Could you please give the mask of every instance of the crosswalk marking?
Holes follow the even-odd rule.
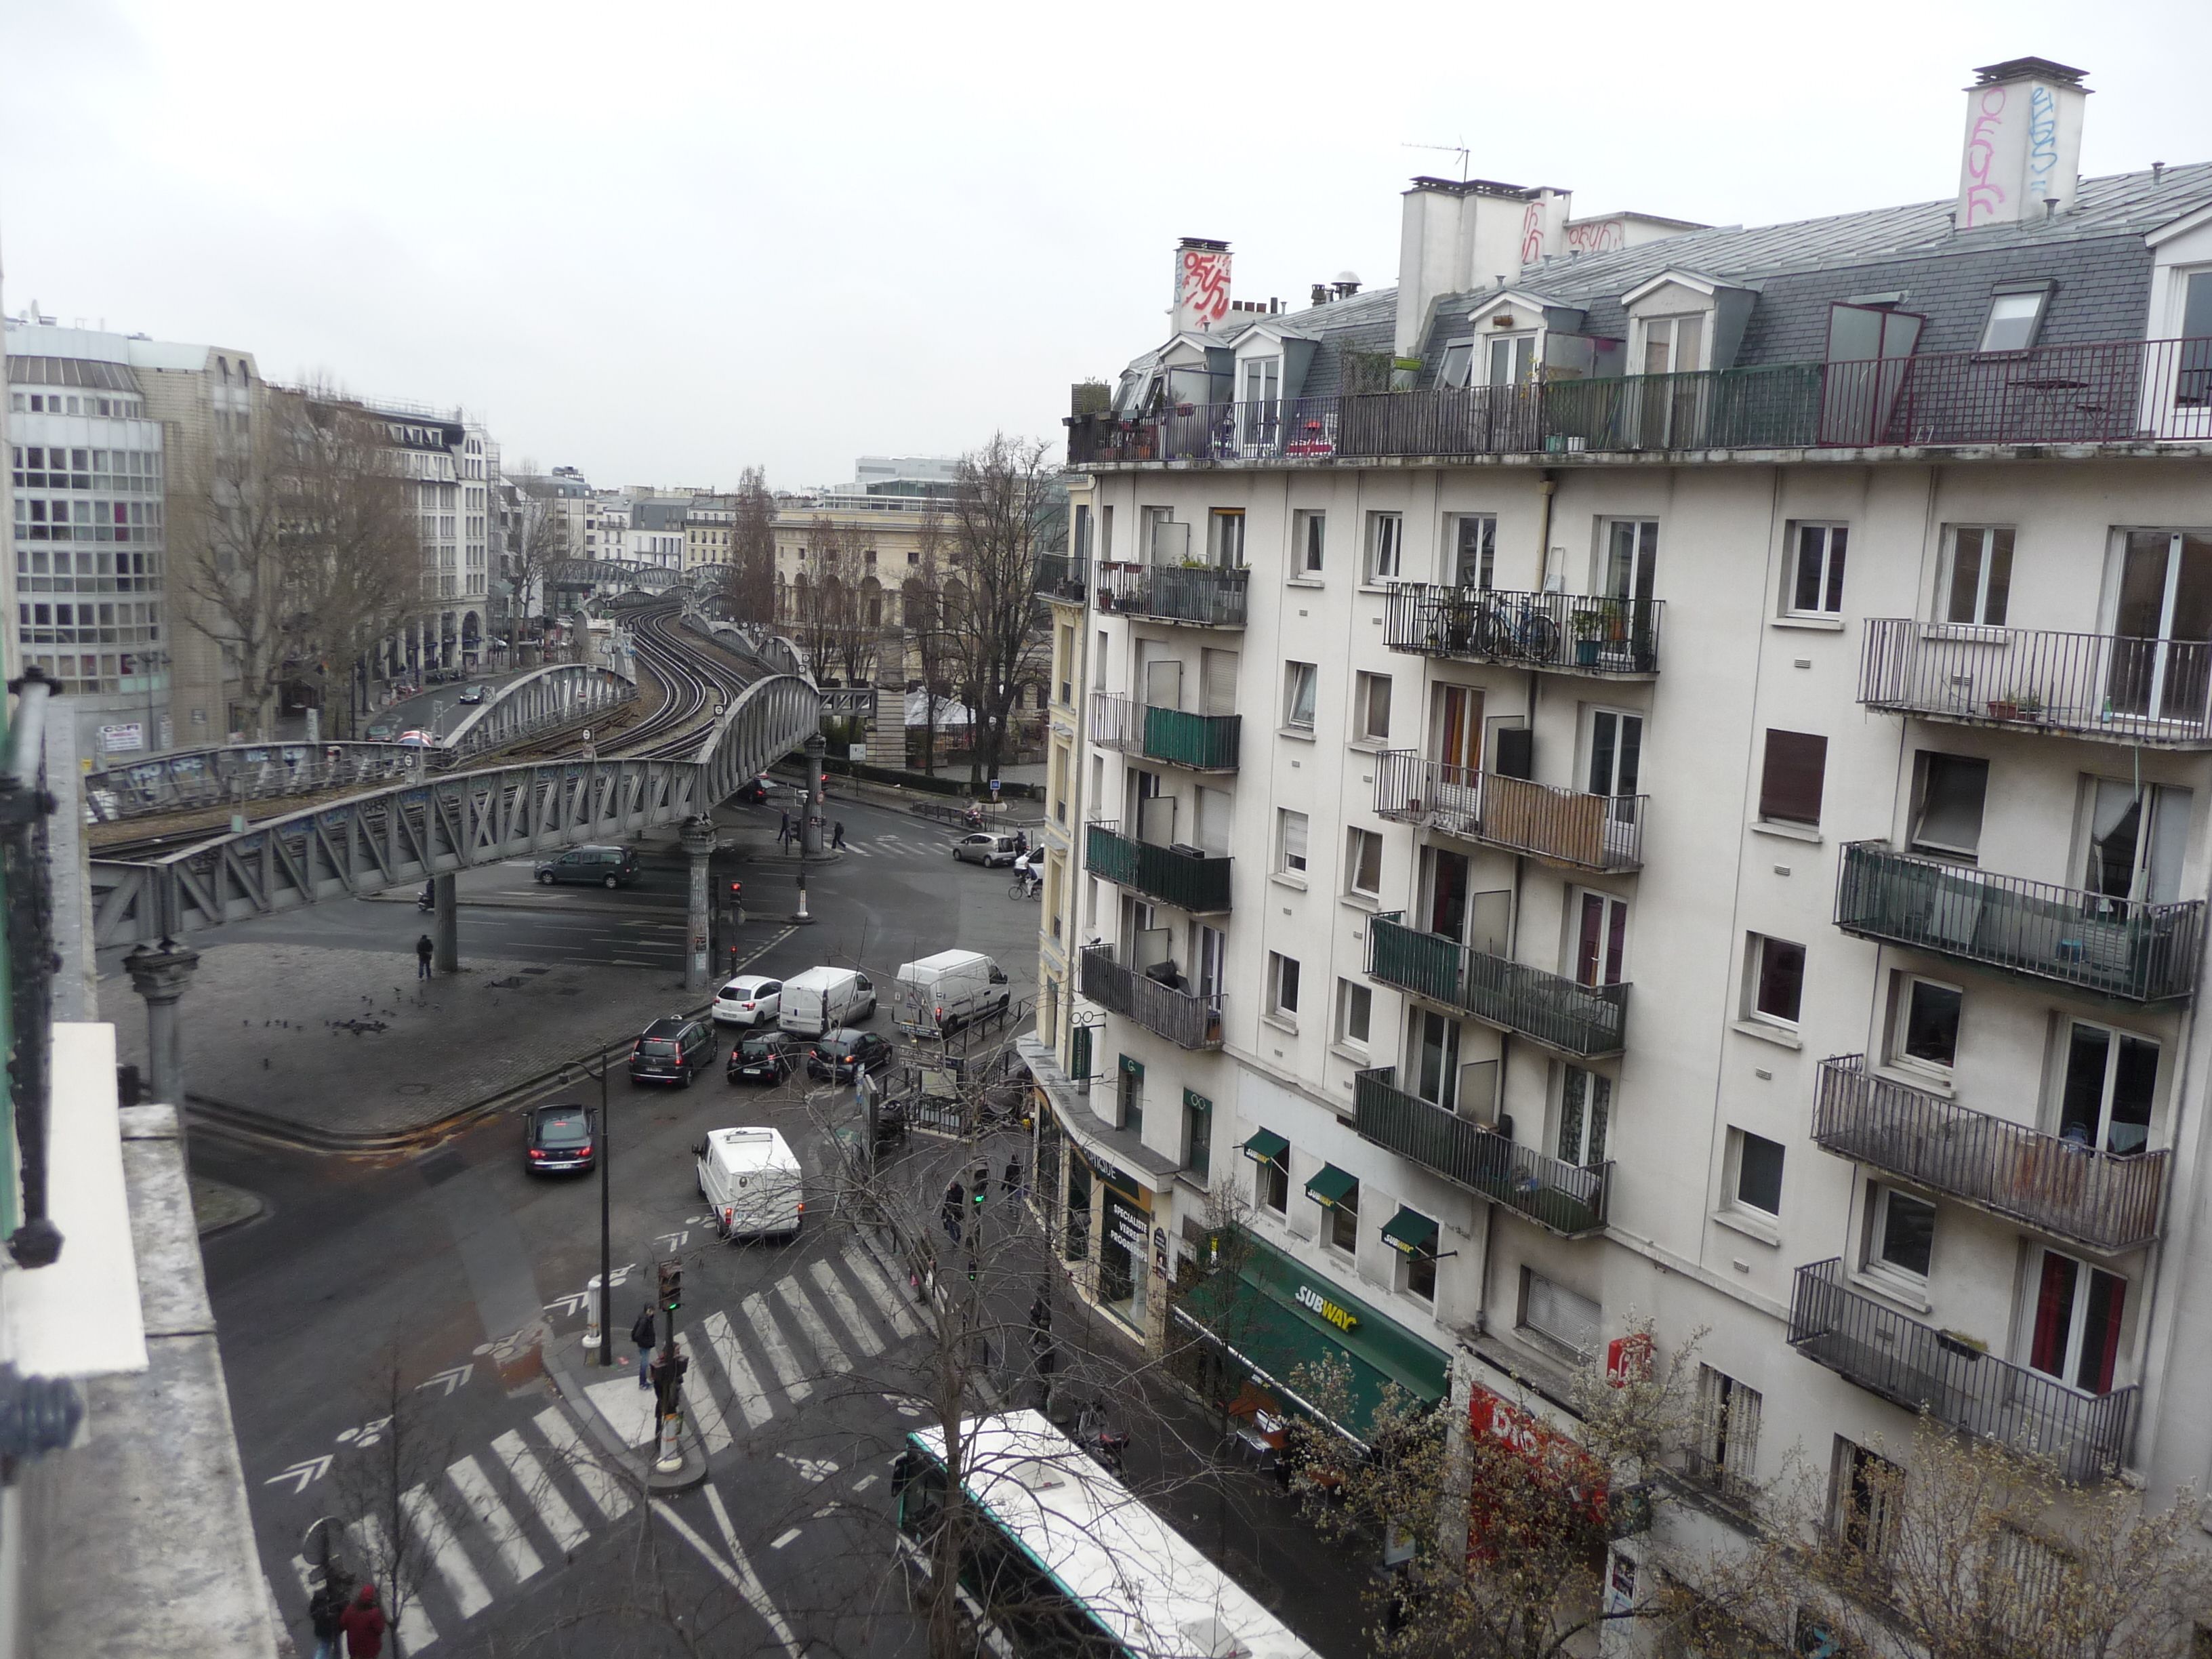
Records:
[[[365,1515],[348,1526],[347,1532],[355,1543],[359,1559],[370,1569],[370,1575],[388,1585],[394,1553],[379,1520],[373,1515]],[[397,1623],[403,1650],[412,1656],[438,1640],[437,1632],[421,1607],[420,1585],[413,1586],[403,1606]]]
[[[902,1338],[913,1338],[920,1329],[895,1290],[855,1243],[846,1244],[842,1257],[871,1300]]]
[[[595,1505],[607,1520],[617,1520],[632,1508],[631,1499],[623,1483],[605,1468],[595,1453],[586,1447],[575,1428],[556,1408],[547,1407],[532,1419],[552,1448],[565,1456],[568,1467]]]
[[[749,1429],[758,1428],[769,1420],[772,1412],[764,1390],[748,1361],[738,1347],[726,1313],[718,1310],[702,1322],[702,1327],[732,1386],[736,1404]]]
[[[555,1486],[537,1458],[514,1431],[507,1431],[491,1442],[492,1449],[509,1470],[520,1491],[534,1509],[565,1554],[573,1554],[590,1536],[560,1490]]]
[[[811,1393],[811,1384],[805,1380],[802,1370],[769,1313],[763,1297],[757,1293],[748,1296],[741,1306],[749,1326],[766,1352],[768,1358],[787,1395],[795,1402],[806,1399]]]
[[[483,1581],[463,1551],[441,1511],[422,1486],[418,1485],[402,1495],[401,1508],[431,1555],[465,1620],[471,1618],[492,1600]]]
[[[473,1456],[466,1455],[447,1467],[447,1477],[484,1528],[512,1576],[518,1581],[526,1581],[541,1571],[544,1563]]]
[[[775,1288],[828,1369],[841,1374],[851,1371],[852,1364],[796,1279],[787,1278],[779,1282]]]
[[[705,1452],[711,1457],[731,1446],[732,1439],[702,1370],[691,1387],[687,1388],[684,1397],[699,1427]],[[678,1334],[677,1344],[681,1353],[696,1363],[696,1356],[688,1332]]]
[[[866,1357],[872,1357],[882,1352],[885,1345],[862,1316],[854,1300],[834,1273],[827,1261],[817,1261],[811,1265],[811,1273],[825,1300],[854,1334]]]

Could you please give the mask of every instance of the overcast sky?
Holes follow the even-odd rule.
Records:
[[[860,453],[957,453],[1003,429],[1056,439],[1070,381],[1110,374],[1164,333],[1174,240],[1187,233],[1232,242],[1237,298],[1296,297],[1346,267],[1376,285],[1395,281],[1401,189],[1413,173],[1457,173],[1457,157],[1408,143],[1467,144],[1474,176],[1572,188],[1577,216],[1626,207],[1705,222],[1761,222],[1946,196],[1954,190],[1969,68],[2033,53],[2090,70],[2084,173],[2212,159],[2212,4],[2204,0],[1884,5],[1700,4],[1211,6],[597,4],[240,0],[0,0],[0,234],[7,309],[252,349],[270,375],[321,374],[361,392],[465,407],[489,422],[509,461],[580,466],[596,483],[727,484],[755,462],[781,488],[844,481]]]

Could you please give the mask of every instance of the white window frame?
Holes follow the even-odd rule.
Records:
[[[1539,1339],[1539,1346],[1572,1356],[1580,1362],[1595,1358],[1602,1329],[1603,1307],[1524,1264],[1517,1328]],[[1564,1332],[1537,1322],[1534,1316],[1539,1304],[1557,1301],[1559,1312],[1578,1314],[1588,1309],[1590,1317],[1576,1321],[1582,1328],[1579,1333]]]
[[[1466,389],[1471,383],[1471,373],[1476,341],[1472,337],[1446,343],[1440,356],[1435,386],[1437,390]]]
[[[1993,293],[1976,352],[1980,355],[2023,352],[2035,348],[2053,290],[2048,284],[2002,286]],[[1992,343],[2001,327],[2025,324],[2019,338],[2007,343]]]
[[[1605,1161],[1602,1156],[1594,1160],[1589,1155],[1595,1143],[1601,1155],[1611,1144],[1613,1079],[1591,1068],[1572,1064],[1560,1065],[1552,1133],[1548,1142],[1555,1157],[1582,1169]],[[1569,1097],[1576,1077],[1583,1079],[1582,1103],[1571,1109]],[[1571,1109],[1575,1115],[1572,1152],[1567,1145]],[[1592,1129],[1601,1124],[1595,1137]]]
[[[1316,580],[1324,575],[1328,515],[1324,509],[1297,509],[1292,514],[1292,538],[1291,580]]]
[[[1788,546],[1783,610],[1786,617],[1820,620],[1840,620],[1844,614],[1844,573],[1847,570],[1850,527],[1849,522],[1808,520],[1790,521],[1787,526]],[[1807,608],[1797,604],[1803,562],[1808,555],[1808,537],[1818,536],[1817,590],[1814,605]]]
[[[1367,586],[1380,586],[1403,580],[1404,514],[1393,510],[1368,512],[1362,582]]]
[[[1893,975],[1893,991],[1885,1058],[1887,1065],[1893,1069],[1917,1073],[1948,1084],[1955,1074],[1958,1046],[1963,1034],[1963,988],[1934,977],[1905,970],[1895,970]],[[1936,994],[1947,994],[1958,999],[1960,1012],[1954,1032],[1952,1060],[1947,1063],[1907,1054],[1905,1048],[1915,993],[1923,988]]]
[[[1224,569],[1243,569],[1245,566],[1247,514],[1243,508],[1209,508],[1208,518],[1208,560],[1214,568]]]
[[[1500,331],[1483,337],[1483,384],[1491,386],[1512,386],[1531,385],[1535,376],[1537,331]],[[1499,377],[1501,349],[1504,357],[1504,378]]]
[[[1372,988],[1346,977],[1338,979],[1334,1041],[1340,1047],[1364,1052],[1369,1048],[1372,1029]],[[1355,1023],[1362,1029],[1355,1034],[1353,1028]]]
[[[2106,1148],[2111,1138],[2122,1046],[2126,1042],[2148,1047],[2155,1055],[2143,1151],[2150,1148],[2155,1139],[2161,1088],[2166,1084],[2166,1044],[2159,1038],[2099,1020],[2069,1015],[2061,1024],[2051,1089],[2053,1133],[2062,1133],[2066,1076],[2070,1065],[2074,1032],[2076,1027],[2102,1033],[2106,1040],[2104,1075],[2100,1089],[2097,1119],[2090,1146]]]
[[[1278,808],[1275,844],[1275,873],[1304,879],[1309,874],[1311,852],[1310,814],[1292,809]]]
[[[1674,374],[1704,371],[1709,364],[1713,333],[1714,313],[1709,308],[1637,317],[1632,373]],[[1686,364],[1680,361],[1680,325],[1693,321],[1698,328],[1694,362]],[[1652,344],[1663,337],[1668,359],[1665,369],[1651,370],[1646,367]]]
[[[1436,1303],[1440,1258],[1434,1250],[1411,1252],[1392,1246],[1389,1252],[1395,1260],[1392,1283],[1394,1292],[1405,1295],[1419,1304],[1433,1308]],[[1425,1265],[1429,1285],[1425,1292],[1413,1284],[1416,1267]],[[1438,1239],[1442,1237],[1439,1219],[1424,1215],[1422,1218],[1438,1225]]]
[[[2017,544],[2017,526],[2007,525],[1962,525],[1951,526],[1946,537],[1942,587],[1937,598],[1936,622],[1942,626],[1998,629],[2007,626],[2014,557]],[[1960,553],[1969,538],[1973,538],[1975,565],[1966,616],[1957,616],[1961,595],[1959,586]],[[1997,594],[1999,615],[1990,616],[1992,574],[2001,565],[2004,574]]]
[[[1347,895],[1367,899],[1380,899],[1382,861],[1385,850],[1383,838],[1379,831],[1358,826],[1347,826],[1345,890]],[[1361,869],[1365,860],[1364,854],[1370,847],[1374,853],[1374,884],[1370,886],[1361,885]]]
[[[1888,1182],[1870,1181],[1866,1184],[1865,1231],[1859,1269],[1875,1279],[1892,1279],[1908,1292],[1923,1297],[1932,1274],[1936,1249],[1934,1224],[1938,1209],[1933,1200],[1903,1189]],[[1930,1212],[1929,1267],[1923,1271],[1892,1261],[1885,1255],[1887,1224],[1893,1202],[1920,1206]]]
[[[1804,967],[1808,958],[1805,945],[1798,942],[1754,932],[1747,933],[1741,1016],[1746,1020],[1795,1033],[1800,1027],[1803,1009]],[[1771,944],[1795,949],[1800,952],[1800,977],[1797,1015],[1790,1018],[1768,1012],[1759,1006],[1760,986],[1764,977],[1765,948]]]
[[[1269,1018],[1295,1029],[1303,989],[1303,970],[1300,960],[1273,951],[1268,952],[1267,972],[1267,1007]],[[1284,1002],[1285,969],[1289,969],[1290,1003]]]
[[[1285,729],[1305,735],[1312,735],[1316,726],[1318,671],[1316,664],[1291,660],[1285,662],[1283,719]]]
[[[1779,1222],[1783,1196],[1778,1189],[1776,1195],[1777,1208],[1771,1212],[1742,1197],[1743,1155],[1751,1139],[1778,1147],[1783,1153],[1782,1173],[1786,1181],[1787,1146],[1739,1126],[1730,1125],[1727,1131],[1724,1177],[1725,1209],[1752,1219],[1769,1229]]]
[[[1389,719],[1393,690],[1392,675],[1359,670],[1355,676],[1354,696],[1355,741],[1387,746],[1389,741]],[[1373,717],[1373,701],[1378,688],[1385,702],[1382,730],[1375,730]]]
[[[1922,750],[1914,754],[1913,790],[1911,803],[1911,818],[1908,827],[1908,846],[1914,851],[1926,851],[1942,858],[1972,863],[1978,859],[1978,839],[1983,822],[1986,820],[1988,763],[1984,757],[1936,750]],[[1981,818],[1976,822],[1974,844],[1968,846],[1929,838],[1926,834],[1928,809],[1936,773],[1954,763],[1976,763],[1983,764],[1984,788]]]
[[[1445,515],[1444,556],[1450,561],[1450,568],[1442,574],[1446,585],[1472,587],[1485,592],[1494,586],[1497,528],[1497,515],[1492,513],[1452,513]],[[1474,574],[1478,580],[1469,583],[1462,562],[1462,544],[1466,526],[1479,526]]]
[[[2073,1380],[2081,1365],[2093,1274],[2116,1279],[2123,1285],[2122,1338],[2115,1355],[2112,1386],[2114,1392],[2126,1386],[2129,1355],[2125,1339],[2129,1322],[2136,1317],[2142,1282],[2134,1275],[2116,1271],[2079,1252],[2043,1244],[2029,1255],[2025,1279],[2025,1304],[2020,1324],[2022,1339],[2020,1364],[2034,1376],[2054,1382],[2075,1394],[2091,1398],[2099,1397]],[[2058,1373],[2042,1370],[2033,1364],[2033,1338],[2041,1297],[2044,1256],[2057,1255],[2075,1262],[2077,1275]]]

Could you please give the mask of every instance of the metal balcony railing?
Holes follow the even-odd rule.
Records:
[[[1097,744],[1192,769],[1213,772],[1235,771],[1238,766],[1241,716],[1209,716],[1142,703],[1123,694],[1094,691],[1091,697],[1091,738]]]
[[[1641,838],[1649,796],[1604,796],[1540,785],[1531,781],[1426,759],[1413,750],[1389,750],[1376,757],[1375,809],[1380,816],[1583,870],[1616,872],[1637,870],[1642,864]]]
[[[1085,864],[1092,874],[1199,915],[1230,910],[1231,858],[1206,855],[1195,849],[1158,845],[1131,837],[1112,823],[1096,822],[1087,824]]]
[[[1576,1237],[1604,1229],[1612,1164],[1577,1166],[1520,1146],[1506,1136],[1394,1086],[1395,1067],[1364,1071],[1355,1075],[1356,1129],[1363,1137],[1412,1159],[1449,1180],[1561,1236]]]
[[[2057,631],[1990,628],[1890,617],[1869,619],[1863,648],[1858,701],[1869,707],[1961,721],[2052,732],[2153,747],[2212,746],[2212,643]]]
[[[15,1144],[16,1191],[0,1195],[0,1223],[12,1221],[4,1244],[16,1267],[32,1270],[53,1265],[64,1241],[49,1212],[52,990],[59,960],[55,951],[48,824],[58,804],[46,787],[45,735],[52,684],[34,666],[16,684],[17,700],[0,755],[0,910],[4,910],[5,950],[0,956],[0,1043],[7,1052],[6,1073],[0,1079]]]
[[[1249,571],[1241,568],[1109,563],[1098,568],[1096,599],[1100,611],[1159,620],[1220,628],[1243,628],[1246,623]]]
[[[1592,987],[1405,926],[1401,912],[1377,915],[1369,925],[1367,971],[1370,976],[1528,1037],[1561,1052],[1581,1057],[1605,1056],[1621,1051],[1627,984]]]
[[[2204,908],[2203,901],[2156,904],[2002,875],[1896,851],[1882,842],[1845,843],[1839,872],[1834,921],[1846,933],[1936,953],[1959,960],[2142,1004],[2188,999],[2196,983]]]
[[[2117,1473],[2129,1453],[2137,1389],[2133,1384],[2101,1395],[2086,1395],[1908,1317],[1848,1287],[1843,1261],[1831,1259],[1799,1267],[1795,1276],[1788,1340],[1801,1353],[1910,1412],[1923,1411],[1954,1428],[2052,1462],[2067,1480],[2080,1482]]]
[[[1223,1042],[1223,994],[1202,995],[1164,983],[1151,975],[1115,961],[1111,945],[1085,945],[1080,952],[1080,986],[1083,994],[1115,1014],[1132,1018],[1149,1030],[1194,1052],[1218,1048]]]
[[[1426,584],[1394,584],[1385,599],[1385,644],[1395,649],[1432,656],[1604,677],[1649,677],[1658,672],[1662,601],[1611,596],[1522,592]]]
[[[1087,559],[1059,553],[1043,553],[1036,556],[1034,591],[1048,599],[1081,604],[1088,599],[1091,562]]]
[[[2165,1149],[2122,1155],[2043,1133],[2027,1126],[1972,1111],[1935,1095],[1869,1073],[1863,1054],[1827,1059],[1819,1069],[1813,1137],[1822,1148],[1939,1191],[2021,1224],[2106,1252],[2132,1249],[2154,1242],[2160,1231],[2161,1198],[2172,1153]]]

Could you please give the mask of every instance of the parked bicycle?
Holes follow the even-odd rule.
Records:
[[[1560,630],[1557,623],[1542,610],[1524,601],[1516,604],[1486,598],[1474,608],[1471,619],[1474,649],[1480,654],[1498,659],[1545,663],[1556,659],[1560,642]]]

